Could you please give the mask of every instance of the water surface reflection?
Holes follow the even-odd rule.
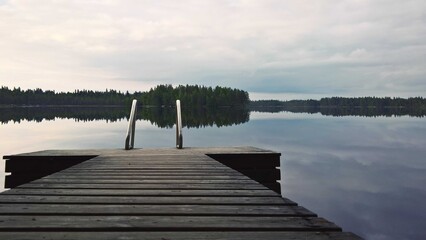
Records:
[[[236,146],[249,145],[273,150],[283,153],[281,164],[282,174],[282,191],[285,196],[343,227],[345,231],[351,231],[368,239],[423,239],[426,234],[426,207],[424,203],[426,196],[426,162],[424,156],[426,156],[426,128],[425,119],[421,118],[400,117],[396,118],[380,117],[375,118],[359,117],[331,117],[318,114],[291,113],[287,112],[273,113],[251,112],[249,121],[238,125],[220,127],[216,125],[204,128],[184,128],[185,146]],[[73,119],[55,118],[54,122],[42,120],[38,122],[22,120],[18,123],[10,122],[0,125],[0,130],[3,136],[0,151],[2,155],[46,149],[81,148],[121,148],[124,143],[124,135],[127,123],[124,118],[113,122],[98,120],[87,122],[78,122]],[[141,119],[137,122],[136,147],[173,147],[175,131],[171,128],[159,128],[148,120]]]
[[[282,189],[283,194],[325,217],[334,221],[346,229],[354,232],[368,239],[424,239],[426,226],[425,220],[426,208],[424,201],[426,194],[426,162],[424,158],[426,151],[426,126],[422,119],[402,118],[379,118],[375,119],[350,117],[340,118],[325,118],[314,114],[311,118],[291,119],[285,118],[253,120],[249,123],[257,126],[251,128],[275,137],[265,139],[270,146],[284,153],[282,161],[283,176]]]
[[[113,122],[128,119],[130,109],[121,107],[86,107],[82,106],[78,107],[71,106],[53,107],[40,107],[34,106],[32,107],[0,107],[0,123],[5,124],[12,122],[31,121],[40,122],[45,120],[66,119],[73,119],[77,121],[90,121],[105,120],[108,122]],[[215,126],[219,127],[235,125],[244,123],[249,120],[249,110],[244,108],[218,107],[214,108],[182,108],[183,126],[187,128],[197,128],[210,126]],[[172,128],[176,121],[176,112],[175,108],[169,107],[139,107],[136,118],[139,120],[147,120],[154,125],[163,128]]]

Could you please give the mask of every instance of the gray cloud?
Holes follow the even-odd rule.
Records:
[[[221,85],[242,88],[254,92],[348,95],[391,95],[408,96],[423,95],[426,89],[424,77],[426,73],[426,2],[418,0],[400,2],[395,0],[379,1],[280,1],[276,0],[266,1],[130,1],[59,1],[39,0],[35,1],[1,1],[0,6],[0,80],[2,85],[30,88],[38,87],[61,90],[72,90],[76,88],[102,89],[106,87],[124,90],[144,90],[159,83]]]

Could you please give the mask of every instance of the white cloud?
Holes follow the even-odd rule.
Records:
[[[42,87],[46,89],[69,90],[76,88],[91,88],[95,89],[114,88],[122,90],[144,90],[158,83],[224,85],[246,89],[255,92],[289,92],[331,94],[394,94],[403,88],[404,94],[426,92],[424,81],[426,61],[426,18],[426,2],[414,0],[401,2],[396,0],[296,1],[267,0],[263,1],[227,1],[223,0],[207,1],[186,0],[182,1],[117,1],[70,1],[28,0],[24,1],[6,1],[0,5],[0,85],[28,88]]]

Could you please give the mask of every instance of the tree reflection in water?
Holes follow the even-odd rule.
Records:
[[[77,121],[90,121],[105,120],[109,122],[114,122],[122,120],[127,120],[129,116],[129,109],[122,107],[11,107],[7,108],[0,108],[0,123],[5,124],[10,122],[31,121],[40,122],[44,120],[54,120],[55,118],[68,119],[74,119]],[[242,108],[219,107],[215,108],[182,108],[183,126],[187,128],[196,128],[212,126],[222,127],[241,124],[249,121],[249,110]],[[172,128],[176,120],[176,112],[175,108],[169,107],[143,107],[138,110],[137,119],[150,121],[153,124],[161,128]]]

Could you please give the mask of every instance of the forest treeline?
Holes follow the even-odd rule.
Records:
[[[422,97],[403,98],[379,97],[357,97],[353,98],[341,97],[330,97],[326,98],[322,98],[319,100],[293,100],[287,101],[269,100],[265,100],[251,101],[250,106],[253,107],[312,107],[324,107],[347,108],[383,108],[387,107],[404,108],[426,108],[426,99]]]
[[[323,98],[319,100],[292,100],[288,101],[266,100],[252,101],[250,104],[250,109],[254,111],[267,112],[279,112],[283,111],[311,113],[321,113],[322,115],[341,116],[365,116],[369,117],[382,116],[400,116],[407,115],[420,117],[424,117],[426,114],[426,99],[422,97],[404,98],[394,98],[386,97],[382,98],[376,97],[363,97],[355,98],[332,97],[328,98]]]
[[[129,106],[133,98],[137,99],[140,106],[166,107],[175,106],[175,100],[180,99],[184,108],[205,108],[209,111],[204,114],[209,114],[217,107],[231,107],[248,108],[255,111],[261,111],[276,112],[283,111],[317,113],[336,116],[352,115],[363,116],[388,116],[397,115],[426,116],[426,99],[422,97],[405,98],[375,97],[359,97],[355,98],[335,97],[323,98],[319,100],[292,100],[288,101],[266,100],[250,101],[248,93],[242,90],[218,86],[213,88],[195,85],[182,85],[175,87],[171,85],[159,85],[147,91],[130,93],[113,90],[98,91],[80,90],[65,93],[39,89],[31,90],[23,90],[19,88],[10,89],[6,87],[0,87],[0,106],[118,106]],[[147,113],[155,118],[159,114]],[[161,123],[160,125],[169,125]]]
[[[177,99],[180,99],[183,107],[188,106],[208,107],[217,106],[246,106],[249,102],[249,96],[247,92],[242,90],[217,86],[216,88],[194,85],[190,85],[173,87],[172,85],[160,85],[145,92],[138,91],[133,93],[110,90],[101,91],[81,90],[76,90],[73,92],[57,92],[49,90],[43,91],[42,89],[28,90],[23,90],[19,88],[10,89],[7,87],[0,87],[0,105],[18,105],[22,106],[47,105],[51,106],[68,105],[129,105],[133,99],[137,99],[142,106],[174,106]]]

